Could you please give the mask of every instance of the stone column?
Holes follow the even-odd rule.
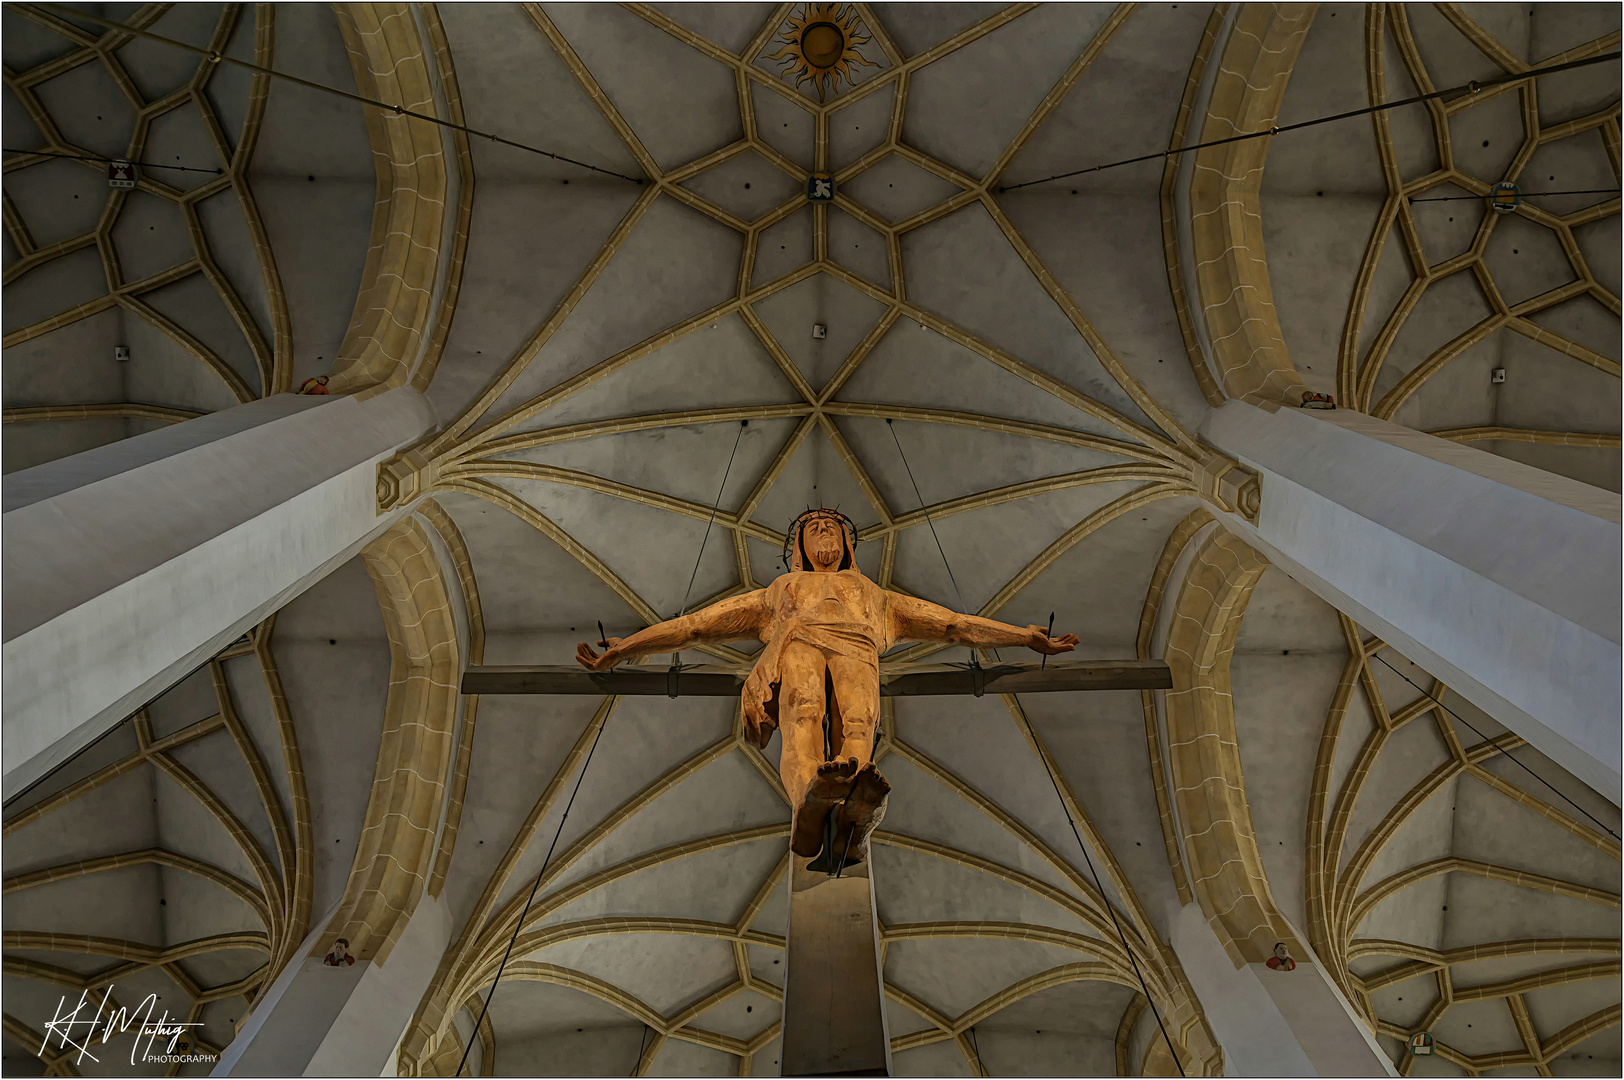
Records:
[[[433,427],[433,410],[416,390],[402,388],[349,397],[277,395],[10,475],[4,479],[4,789],[9,794],[33,782],[361,549],[406,511],[380,516],[376,509],[377,465]]]
[[[1226,526],[1305,586],[1395,647],[1614,803],[1620,803],[1621,620],[1621,503],[1619,495],[1359,413],[1254,405],[1232,400],[1210,414],[1202,434],[1262,477],[1261,512],[1255,525],[1234,514],[1222,514]]]

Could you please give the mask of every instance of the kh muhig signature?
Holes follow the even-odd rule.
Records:
[[[100,1044],[104,1045],[114,1037],[135,1028],[136,1032],[131,1048],[130,1064],[136,1064],[136,1053],[146,1039],[141,1055],[142,1062],[213,1062],[218,1055],[189,1053],[190,1046],[184,1047],[179,1055],[176,1050],[187,1029],[202,1026],[202,1021],[188,1022],[170,1019],[167,1010],[154,1022],[151,1015],[157,1004],[157,994],[150,994],[133,1010],[120,1007],[104,1016],[104,1008],[111,999],[113,987],[108,985],[99,1004],[90,1000],[88,991],[82,991],[78,1003],[66,1012],[66,995],[59,1000],[55,1017],[45,1025],[46,1032],[42,1050],[48,1048],[52,1036],[60,1040],[59,1049],[73,1048],[78,1051],[77,1065],[87,1057],[94,1061],[99,1061],[90,1050],[100,1033]],[[153,1054],[154,1043],[161,1039],[168,1040],[157,1054]],[[93,1004],[95,1012],[88,1016],[83,1015]]]

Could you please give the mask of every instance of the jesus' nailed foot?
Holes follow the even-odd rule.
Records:
[[[833,874],[843,866],[855,865],[867,859],[869,837],[884,816],[890,784],[871,762],[860,767],[856,758],[823,763],[809,789],[806,800],[795,816],[791,848],[802,857],[820,856],[809,868]]]

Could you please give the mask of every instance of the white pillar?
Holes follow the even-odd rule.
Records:
[[[1295,971],[1270,970],[1264,963],[1236,966],[1215,935],[1200,908],[1193,903],[1170,912],[1170,942],[1224,1052],[1225,1076],[1395,1076],[1399,1075],[1341,993],[1312,956],[1298,956]]]
[[[420,393],[405,387],[369,396],[324,398],[281,394],[5,476],[3,530],[4,789],[9,793],[30,784],[358,551],[403,511],[381,517],[376,514],[376,465],[433,427],[433,411]]]
[[[1210,414],[1202,432],[1210,442],[1260,474],[1263,500],[1257,525],[1227,514],[1225,524],[1297,580],[1395,647],[1613,802],[1620,803],[1621,622],[1621,503],[1618,495],[1359,413],[1259,407],[1232,400]]]
[[[407,927],[384,965],[362,960],[349,967],[327,967],[321,957],[309,955],[328,928],[337,907],[318,922],[298,954],[255,1004],[254,1011],[211,1072],[211,1076],[365,1076],[394,1075],[390,1066],[401,1037],[434,976],[453,935],[452,915],[444,899],[422,896]]]

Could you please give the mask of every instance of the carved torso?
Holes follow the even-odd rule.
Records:
[[[892,644],[887,594],[855,568],[834,573],[799,572],[782,575],[767,588],[766,603],[770,618],[761,638],[769,644],[787,644],[789,640],[803,640],[823,650],[864,659],[877,667],[878,655]]]
[[[843,657],[859,661],[873,670],[877,681],[879,655],[892,645],[888,594],[856,569],[830,573],[794,572],[782,575],[766,588],[766,602],[769,618],[760,638],[768,644],[748,679],[746,691],[763,701],[771,697],[770,685],[779,682],[779,664],[784,648],[794,642],[816,647],[828,659]]]

